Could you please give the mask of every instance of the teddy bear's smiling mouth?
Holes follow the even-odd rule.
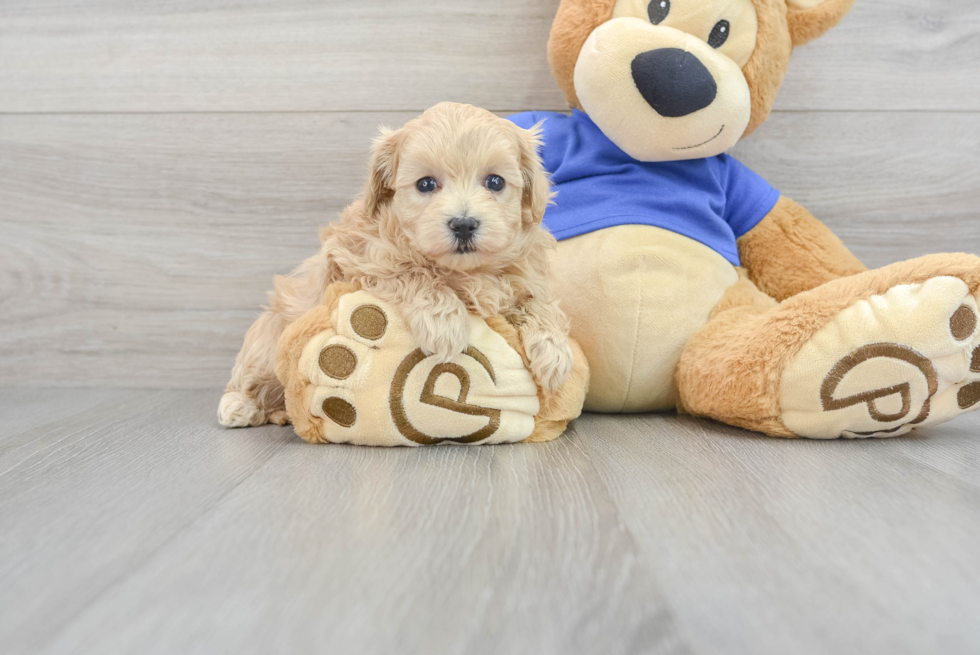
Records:
[[[725,128],[725,125],[722,125],[717,134],[709,139],[699,144],[685,147],[673,148],[675,150],[686,150],[698,148],[707,144],[713,141],[719,137],[722,133]]]

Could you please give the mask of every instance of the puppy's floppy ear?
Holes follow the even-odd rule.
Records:
[[[391,130],[381,126],[379,136],[374,139],[371,153],[369,178],[364,193],[366,209],[369,216],[373,216],[380,207],[390,202],[395,192],[395,178],[397,170],[398,156],[404,137],[404,130]]]
[[[543,144],[541,137],[541,122],[527,130],[513,126],[518,135],[519,154],[523,188],[522,199],[522,214],[523,224],[527,226],[541,222],[548,204],[552,197],[549,179],[542,162],[539,150]]]
[[[853,7],[855,0],[786,0],[788,8],[787,19],[792,40],[794,46],[803,45],[823,35],[841,21]]]

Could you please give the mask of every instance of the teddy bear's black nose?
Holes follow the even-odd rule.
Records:
[[[648,104],[663,117],[684,117],[708,106],[716,99],[717,85],[709,71],[696,56],[684,50],[673,48],[665,48],[642,53],[636,56],[632,62],[632,76],[639,91]]]

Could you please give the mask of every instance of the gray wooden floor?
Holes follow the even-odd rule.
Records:
[[[980,422],[975,414],[917,436],[890,441],[781,441],[679,416],[583,417],[564,438],[550,444],[477,448],[383,449],[308,445],[280,426],[225,432],[212,419],[219,390],[6,390],[0,398],[0,651],[6,654],[35,653],[514,653],[559,654],[674,653],[945,653],[977,653],[980,646]]]

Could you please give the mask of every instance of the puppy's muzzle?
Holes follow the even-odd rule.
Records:
[[[448,225],[458,246],[458,250],[469,251],[480,224],[478,220],[466,217],[458,217],[449,220]]]

